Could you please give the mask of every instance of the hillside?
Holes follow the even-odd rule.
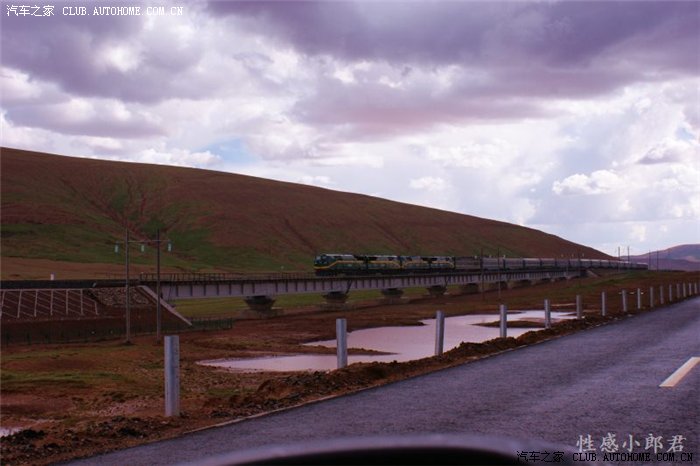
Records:
[[[600,252],[536,230],[496,221],[389,201],[372,197],[215,171],[68,157],[3,148],[1,154],[2,275],[5,279],[26,276],[34,260],[95,264],[90,270],[109,270],[117,273],[124,262],[122,246],[118,255],[114,251],[115,242],[123,239],[127,225],[133,238],[154,238],[157,227],[173,243],[173,251],[163,255],[163,264],[170,270],[284,271],[291,270],[310,271],[314,254],[323,252],[476,255],[481,249],[486,254],[496,254],[497,249],[510,256],[560,257],[582,254],[586,257],[609,257]],[[131,257],[135,264],[154,264],[153,248],[142,253],[133,245]]]
[[[653,251],[647,254],[630,256],[631,260],[637,262],[648,263],[652,269],[671,270],[694,271],[700,271],[700,244],[688,244],[673,247],[658,251]]]

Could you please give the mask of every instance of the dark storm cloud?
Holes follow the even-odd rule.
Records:
[[[211,15],[233,15],[244,20],[248,27],[293,45],[303,54],[325,54],[344,60],[380,60],[440,65],[451,64],[490,64],[537,63],[548,66],[587,66],[595,59],[613,50],[625,59],[623,51],[642,56],[652,56],[656,50],[664,50],[663,56],[677,59],[667,61],[686,71],[697,71],[698,57],[698,29],[700,25],[700,3],[693,2],[403,2],[239,2],[212,1],[207,5]],[[646,50],[639,50],[634,47],[643,43]],[[655,39],[645,43],[644,38]]]
[[[589,99],[607,95],[627,85],[697,74],[700,69],[699,56],[700,2],[339,2],[228,2],[214,1],[207,4],[210,16],[232,18],[236,26],[294,48],[310,62],[338,64],[366,63],[405,70],[403,86],[393,88],[379,82],[378,75],[348,84],[326,74],[321,76],[315,89],[296,103],[293,114],[302,121],[312,125],[335,125],[343,135],[372,137],[425,128],[442,123],[453,124],[547,116],[553,114],[548,102],[558,99]],[[437,71],[454,66],[461,70],[446,88],[436,91]],[[413,68],[436,73],[435,78],[417,85],[411,81]],[[480,79],[472,79],[473,74],[482,75]]]
[[[423,129],[438,124],[499,121],[504,119],[545,116],[550,113],[535,102],[503,99],[495,100],[487,95],[476,93],[460,94],[452,92],[440,93],[426,87],[396,89],[380,83],[346,84],[337,80],[323,79],[317,87],[315,95],[298,103],[292,111],[295,118],[313,126],[338,126],[337,136],[353,140],[366,139]],[[351,121],[352,126],[344,126]]]

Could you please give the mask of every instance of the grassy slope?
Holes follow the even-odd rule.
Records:
[[[495,254],[497,248],[509,255],[549,257],[582,253],[587,257],[607,257],[598,251],[531,229],[496,221],[394,202],[372,197],[213,171],[57,156],[3,148],[1,156],[2,232],[2,256],[76,262],[122,264],[124,255],[114,253],[114,243],[124,237],[124,225],[128,225],[133,238],[154,237],[157,227],[174,243],[174,253],[162,255],[164,265],[184,270],[203,269],[234,270],[310,270],[313,255],[319,252],[389,253],[475,255],[483,248],[485,253]],[[140,254],[134,246],[132,258],[135,263],[153,264],[153,249]]]

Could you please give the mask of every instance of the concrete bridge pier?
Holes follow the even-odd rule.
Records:
[[[434,298],[438,298],[443,296],[447,290],[447,287],[443,285],[434,285],[427,288],[430,297]]]
[[[462,294],[476,294],[480,292],[480,287],[478,283],[470,283],[468,284],[459,286],[459,293]]]
[[[403,290],[398,288],[388,288],[380,290],[383,296],[384,296],[383,301],[386,304],[398,304],[402,302]]]
[[[499,289],[499,282],[484,282],[480,287],[480,291],[488,292],[489,291],[494,291]],[[500,286],[501,290],[506,289],[506,282],[501,282]]]
[[[323,295],[325,302],[322,306],[323,309],[328,310],[341,310],[346,309],[346,302],[348,298],[348,293],[340,291],[332,291]]]
[[[265,295],[257,295],[255,296],[249,296],[244,299],[250,310],[259,315],[264,316],[271,316],[276,315],[272,308],[275,301],[273,297]]]
[[[508,283],[508,287],[509,289],[526,287],[532,285],[532,281],[530,280],[524,279],[526,280],[509,281]]]

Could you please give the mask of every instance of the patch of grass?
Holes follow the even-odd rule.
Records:
[[[53,349],[47,349],[17,352],[2,353],[2,362],[41,360],[78,357],[83,358],[110,358],[121,357],[130,359],[136,355],[142,350],[134,346],[114,345],[82,346],[77,346],[73,345],[60,347]]]
[[[73,355],[77,353],[74,352],[70,353],[63,349],[56,349],[58,350],[39,351],[25,352],[5,354],[2,355],[3,362],[16,361],[27,360],[31,360],[39,358],[42,359],[55,359],[61,356]]]
[[[220,267],[227,270],[248,271],[273,271],[282,270],[286,262],[249,248],[224,247],[215,245],[210,241],[210,231],[203,229],[190,229],[183,231],[171,231],[167,236],[172,240],[173,248],[173,254],[186,260],[192,270],[200,270],[215,267]]]
[[[114,243],[110,234],[94,229],[88,229],[78,225],[26,224],[3,224],[1,230],[3,238],[2,245],[4,256],[35,258],[64,261],[88,263],[98,262],[107,263],[120,263],[120,257],[114,253]]]
[[[189,299],[177,300],[174,302],[178,312],[187,317],[218,316],[231,316],[237,312],[248,308],[242,298],[212,298],[210,299]]]
[[[116,212],[121,212],[125,211],[130,199],[129,191],[128,186],[123,180],[115,180],[112,184],[111,194],[108,201],[108,204],[111,209]]]
[[[0,376],[3,391],[8,392],[14,392],[30,390],[34,390],[38,387],[51,386],[59,386],[63,388],[88,388],[99,385],[105,381],[124,382],[125,378],[121,375],[109,372],[24,372],[3,370]]]
[[[211,388],[206,391],[206,395],[211,397],[222,398],[228,398],[232,396],[240,395],[252,392],[252,390],[245,390],[238,387],[214,387],[216,388]]]
[[[123,264],[125,259],[123,237],[116,237],[104,226],[99,229],[88,229],[78,225],[24,224],[2,224],[0,231],[2,238],[2,251],[4,257],[18,257],[82,263],[94,263]],[[281,265],[266,256],[250,250],[243,251],[232,248],[218,248],[208,241],[208,232],[200,229],[181,232],[171,232],[167,236],[173,243],[173,252],[167,253],[164,245],[161,254],[161,265],[190,271],[221,267],[225,269],[260,271],[280,270]],[[147,245],[142,253],[139,244],[130,244],[130,261],[134,264],[156,265],[156,249],[151,245]],[[148,222],[147,229],[154,230],[163,225],[162,219],[154,218]],[[115,242],[119,242],[119,252],[114,253]]]
[[[156,362],[149,362],[140,364],[141,369],[152,370],[156,370],[161,369],[165,366],[164,365],[163,361],[160,361]]]

